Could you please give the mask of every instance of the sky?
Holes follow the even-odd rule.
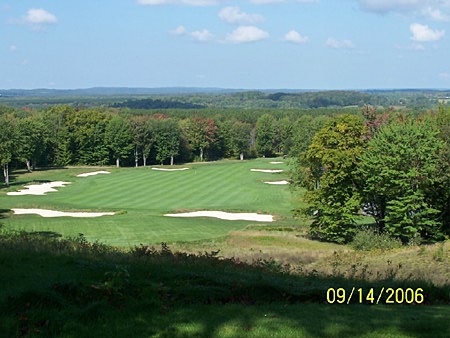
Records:
[[[20,88],[25,89],[42,88],[69,89],[99,87],[211,87],[242,89],[316,89],[323,90],[346,89],[450,88],[450,0],[160,0],[14,0],[0,1],[0,89]]]

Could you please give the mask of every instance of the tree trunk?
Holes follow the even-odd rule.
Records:
[[[172,155],[170,158],[170,165],[173,166],[174,162],[174,158]]]
[[[8,188],[9,186],[9,175],[8,164],[4,164],[6,165],[3,165],[4,176],[5,180],[5,184]]]
[[[32,160],[32,170],[34,171],[36,168],[36,160],[34,160],[36,159]]]
[[[26,159],[26,163],[27,171],[29,172],[33,171],[31,169],[30,163],[30,160],[28,159]]]
[[[145,155],[143,155],[143,166],[146,167],[146,161],[147,159]]]
[[[119,168],[120,166],[120,160],[118,157],[116,160],[116,167]]]
[[[138,155],[137,146],[135,149],[135,167],[138,167]]]
[[[200,151],[200,160],[202,163],[203,159],[203,149],[201,146]]]
[[[241,161],[244,160],[244,153],[240,153],[240,159]]]

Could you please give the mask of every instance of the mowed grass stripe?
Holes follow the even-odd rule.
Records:
[[[196,207],[209,209],[213,205],[217,205],[218,203],[226,207],[226,201],[229,195],[229,188],[233,183],[233,168],[230,166],[222,167],[215,165],[209,166],[202,166],[192,177],[189,185],[192,189],[187,190],[189,195],[187,197],[183,202],[188,208]]]
[[[80,169],[70,169],[63,172],[50,170],[38,173],[40,178],[52,181],[69,177],[72,184],[46,196],[19,196],[15,197],[0,195],[0,204],[9,208],[17,207],[32,208],[44,207],[55,210],[83,210],[122,211],[120,215],[87,219],[71,218],[67,217],[52,219],[29,215],[5,217],[2,221],[7,228],[37,231],[50,231],[69,236],[76,236],[81,232],[89,239],[116,245],[127,246],[131,244],[197,240],[225,236],[229,231],[241,229],[255,222],[239,221],[228,221],[209,218],[198,218],[192,219],[164,217],[163,214],[181,209],[186,210],[216,210],[272,213],[276,215],[288,215],[291,208],[288,200],[278,200],[288,196],[288,188],[279,186],[270,186],[262,183],[261,179],[268,176],[274,178],[271,174],[249,172],[251,168],[271,168],[264,160],[251,160],[240,162],[226,161],[204,164],[192,164],[189,170],[172,172],[154,171],[149,168],[131,168],[109,169],[111,174],[79,178],[75,177]],[[28,175],[28,179],[34,175]]]
[[[241,205],[239,196],[242,192],[244,187],[248,185],[247,178],[242,176],[242,171],[236,163],[232,163],[225,166],[213,165],[205,165],[199,168],[197,172],[191,176],[189,184],[191,188],[185,190],[184,197],[182,202],[187,209],[195,207],[198,209],[215,209],[226,210],[235,209],[242,210]]]

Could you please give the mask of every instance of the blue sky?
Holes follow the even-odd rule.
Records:
[[[245,1],[219,0],[23,0],[0,1],[0,89],[19,88],[83,88],[99,86],[118,87],[213,87],[255,89],[279,88],[308,89],[432,88],[450,88],[450,0],[249,0]]]

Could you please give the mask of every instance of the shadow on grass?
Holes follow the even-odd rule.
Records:
[[[81,236],[71,240],[57,239],[59,233],[41,233],[0,236],[0,288],[5,298],[0,299],[0,322],[5,323],[4,333],[8,336],[32,337],[39,335],[49,337],[158,337],[180,338],[185,337],[314,337],[448,337],[450,309],[449,300],[442,296],[434,304],[427,295],[424,305],[414,304],[374,305],[358,304],[357,298],[350,304],[328,304],[326,295],[329,288],[345,288],[348,292],[354,286],[368,290],[371,286],[377,291],[383,287],[404,288],[423,287],[427,294],[446,293],[449,289],[435,290],[425,283],[388,280],[376,284],[333,277],[307,276],[294,276],[259,265],[248,265],[235,260],[219,260],[207,253],[196,256],[172,252],[164,243],[160,251],[146,246],[136,247],[129,254],[98,243],[89,243]]]
[[[58,170],[63,170],[63,169],[65,170],[70,168],[63,166],[55,166],[51,167],[40,167],[34,168],[36,169],[32,171],[45,171],[43,172],[47,171]]]
[[[283,338],[290,337],[354,337],[447,337],[450,327],[446,318],[449,313],[448,309],[423,307],[398,307],[354,305],[350,306],[336,306],[316,304],[299,304],[287,305],[274,303],[260,306],[249,306],[233,304],[218,306],[200,306],[192,305],[160,313],[143,311],[131,314],[125,313],[121,323],[114,323],[114,330],[107,331],[110,337],[126,336],[131,331],[134,337],[144,337],[151,336],[172,338],[199,337],[275,337]],[[86,337],[96,329],[91,327],[90,331],[86,331],[82,335]],[[113,319],[107,314],[104,321],[113,323]],[[96,331],[101,334],[100,330]]]
[[[9,186],[9,188],[17,186],[21,186],[33,184],[40,184],[52,182],[49,180],[39,180],[37,179],[25,181],[20,181],[18,182],[11,179]],[[4,185],[3,183],[3,188],[7,188]]]
[[[18,176],[24,174],[35,172],[43,172],[55,170],[70,169],[66,167],[40,167],[38,168],[37,168],[31,172],[29,172],[25,169],[16,169],[11,172],[9,176],[9,187],[11,187],[19,185],[24,185],[32,183],[44,183],[51,182],[48,180],[38,180],[20,181],[18,182],[16,181]],[[6,188],[5,184],[4,179],[1,179],[1,188]]]
[[[9,217],[12,212],[10,209],[0,209],[0,219],[9,218]]]
[[[54,239],[61,238],[62,236],[62,234],[56,232],[50,231],[32,231],[34,232],[29,232],[29,235],[32,236],[43,237],[49,239]]]

